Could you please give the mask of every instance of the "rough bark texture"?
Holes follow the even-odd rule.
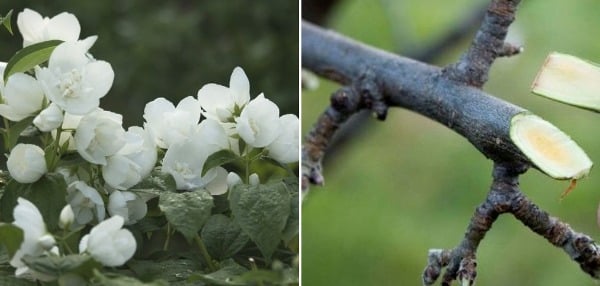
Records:
[[[306,139],[302,152],[303,162],[302,188],[307,191],[309,183],[322,184],[321,161],[334,134],[349,117],[364,109],[371,110],[380,121],[385,119],[388,107],[400,107],[416,112],[441,123],[464,137],[485,156],[494,162],[493,181],[487,198],[476,210],[460,244],[452,250],[430,249],[427,265],[423,273],[423,285],[433,285],[445,267],[446,271],[441,281],[442,285],[450,285],[455,279],[471,286],[476,276],[476,250],[499,215],[509,212],[534,232],[545,238],[553,245],[562,248],[587,273],[596,278],[600,278],[600,250],[589,236],[576,232],[557,218],[551,217],[527,198],[518,188],[518,179],[532,164],[511,140],[509,134],[511,119],[526,110],[485,93],[480,88],[487,80],[489,69],[497,57],[514,55],[523,50],[503,41],[513,19],[519,0],[493,0],[489,6],[481,26],[470,47],[457,63],[444,68],[440,68],[373,48],[306,22],[302,22],[302,66],[316,73],[340,83],[343,87],[332,95],[331,104],[319,119]]]
[[[402,107],[419,113],[443,124],[460,134],[468,140],[487,157],[495,161],[514,161],[529,164],[528,160],[512,142],[509,137],[510,120],[513,116],[527,110],[487,94],[479,89],[465,84],[457,84],[455,80],[444,77],[441,68],[433,66],[369,47],[333,32],[324,30],[307,22],[302,23],[302,66],[316,73],[345,85],[355,85],[370,77],[377,86],[383,101],[390,106]],[[309,160],[317,161],[321,159],[313,149],[323,146],[313,146],[307,141],[305,145]],[[354,89],[364,89],[359,86]]]

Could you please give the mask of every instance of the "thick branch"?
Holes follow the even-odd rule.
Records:
[[[479,89],[458,83],[445,77],[439,68],[369,47],[330,31],[326,31],[307,22],[302,22],[302,65],[318,74],[346,85],[357,82],[368,73],[377,80],[378,88],[388,105],[402,107],[419,113],[445,125],[463,136],[488,158],[498,162],[514,161],[530,164],[528,160],[512,142],[509,136],[510,121],[513,116],[526,110],[485,93]]]
[[[424,45],[402,54],[406,57],[427,63],[431,63],[438,57],[458,44],[465,40],[465,38],[471,35],[483,18],[487,10],[488,4],[476,6],[472,11],[467,12],[465,16],[461,17],[452,27],[432,42]],[[343,153],[347,144],[367,130],[374,124],[367,112],[362,112],[350,117],[340,128],[331,142],[327,154],[323,161],[323,165],[327,165],[328,161],[335,160],[336,156]],[[309,18],[305,18],[311,22],[319,24],[323,22],[314,21]]]

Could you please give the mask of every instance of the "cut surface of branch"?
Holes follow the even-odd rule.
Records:
[[[555,179],[580,179],[588,174],[592,166],[592,162],[583,150],[567,135],[550,123],[535,115],[525,112],[516,115],[512,118],[511,123],[510,136],[513,141],[538,169]]]
[[[532,92],[539,95],[564,103],[598,112],[600,112],[600,66],[573,56],[554,52],[549,55],[538,73],[532,85]]]

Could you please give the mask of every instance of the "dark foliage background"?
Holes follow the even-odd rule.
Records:
[[[22,0],[16,1],[0,1],[0,15],[14,8],[13,23],[16,36],[11,36],[5,31],[0,32],[0,60],[7,61],[22,45],[22,39],[18,33],[16,25],[16,15],[26,7],[37,11],[44,16],[51,17],[64,11],[72,13],[79,19],[82,28],[80,39],[94,34],[100,37],[90,52],[97,58],[110,62],[115,72],[115,80],[112,90],[101,100],[101,107],[124,115],[124,126],[141,125],[143,110],[146,103],[157,97],[166,97],[176,102],[187,96],[195,96],[201,85],[212,82],[228,85],[230,73],[236,65],[243,67],[250,80],[252,97],[262,92],[279,105],[282,113],[298,113],[298,1],[241,0],[221,1],[195,1],[187,0],[165,1],[121,0],[99,1],[85,1],[69,0],[47,1]]]

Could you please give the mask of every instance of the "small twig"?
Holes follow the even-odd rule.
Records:
[[[553,245],[561,248],[575,261],[580,265],[581,269],[596,279],[600,279],[600,250],[593,240],[587,235],[574,231],[568,224],[561,222],[558,218],[549,216],[546,212],[542,210],[521,193],[519,192],[513,199],[510,213],[511,212],[516,218],[533,231],[547,239]]]
[[[308,190],[309,184],[322,185],[324,181],[322,173],[322,159],[327,148],[335,133],[344,122],[352,115],[363,109],[370,109],[379,120],[384,120],[387,116],[388,107],[372,76],[369,72],[365,72],[363,77],[357,81],[356,85],[342,87],[332,94],[330,102],[332,103],[319,118],[311,131],[306,138],[302,153],[302,189],[304,193]]]
[[[447,261],[446,270],[441,285],[450,285],[453,280],[466,281],[472,284],[476,275],[476,262],[475,257],[478,246],[499,215],[506,213],[511,213],[531,230],[547,239],[552,244],[563,249],[572,259],[578,263],[583,271],[595,278],[600,278],[600,250],[591,238],[584,234],[575,232],[568,224],[562,222],[557,218],[550,216],[527,198],[519,189],[518,176],[527,170],[527,166],[518,163],[514,164],[501,163],[494,165],[494,180],[485,202],[480,205],[473,216],[461,244],[450,251],[448,257],[432,259],[432,253],[437,254],[440,250],[430,251],[428,262],[423,274],[423,285],[433,285],[444,265],[438,261]]]
[[[481,87],[487,81],[489,69],[496,58],[500,56],[512,55],[521,49],[507,49],[504,41],[510,25],[515,20],[515,13],[520,0],[492,0],[481,25],[470,47],[458,62],[448,67],[444,71],[445,75],[450,79],[466,83],[476,87]]]
[[[428,263],[423,273],[422,278],[423,285],[430,286],[428,285],[433,285],[441,273],[442,269],[447,266],[450,260],[452,251],[443,249],[430,249],[428,256]]]
[[[500,57],[509,57],[520,54],[525,50],[522,46],[516,46],[510,43],[504,43],[503,47],[498,51],[497,56]]]

